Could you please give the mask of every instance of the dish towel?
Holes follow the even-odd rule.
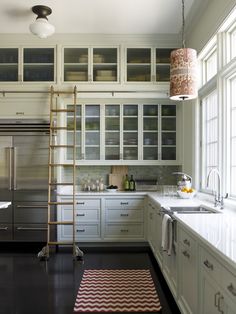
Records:
[[[171,255],[172,243],[172,238],[173,234],[172,229],[172,221],[171,217],[167,214],[166,213],[163,217],[162,222],[162,244],[161,244],[163,251],[167,251],[167,254],[170,255]]]

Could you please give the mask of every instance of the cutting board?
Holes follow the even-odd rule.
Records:
[[[128,175],[128,166],[112,166],[112,169],[111,170],[112,174],[121,174],[125,176],[127,173]]]
[[[113,173],[111,174],[109,174],[109,185],[114,185],[118,187],[118,190],[123,190],[123,184],[125,176],[126,175],[121,174]]]

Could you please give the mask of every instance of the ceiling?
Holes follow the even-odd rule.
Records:
[[[42,1],[26,0],[1,0],[0,19],[0,33],[29,33],[29,24],[35,20],[36,16],[31,10],[32,6],[37,5],[47,5],[52,9],[52,13],[48,18],[49,22],[54,25],[56,29],[56,33],[78,33],[123,34],[176,34],[180,32],[182,21],[182,15],[181,10],[182,4],[181,0],[46,0]],[[205,0],[185,0],[185,17],[186,21],[199,12]]]

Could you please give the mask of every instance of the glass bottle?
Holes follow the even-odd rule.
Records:
[[[129,182],[129,187],[130,191],[135,191],[135,182],[133,178],[133,176],[132,174]]]
[[[124,182],[124,189],[125,191],[129,191],[130,187],[129,186],[129,178],[127,174],[126,174]]]

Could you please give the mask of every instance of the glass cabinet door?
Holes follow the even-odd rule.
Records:
[[[99,160],[100,158],[100,105],[87,105],[86,103],[85,108],[85,159],[88,160]]]
[[[170,55],[172,50],[175,50],[172,48],[166,49],[162,49],[162,48],[160,49],[156,49],[156,79],[157,83],[159,81],[165,82],[170,80]]]
[[[120,105],[111,105],[107,104],[109,105],[105,105],[105,159],[108,160],[119,160],[120,158]]]
[[[151,48],[127,48],[127,71],[126,75],[127,79],[127,82],[150,82],[151,80]]]
[[[138,105],[134,105],[130,104],[131,105],[124,105],[123,108],[123,159],[126,160],[137,160],[138,158]]]
[[[0,51],[0,80],[1,82],[6,81],[18,81],[18,48],[1,48]]]
[[[117,75],[118,71],[117,70],[117,62],[118,58],[117,53],[117,48],[93,48],[93,81],[96,82],[116,82],[118,79]]]
[[[162,141],[161,152],[162,160],[175,160],[176,158],[176,106],[174,105],[161,105],[161,140]]]
[[[54,81],[54,49],[52,48],[24,48],[23,51],[23,81]]]
[[[88,81],[88,48],[65,48],[64,51],[64,81]]]
[[[79,160],[82,158],[81,147],[82,132],[81,127],[82,116],[81,115],[81,105],[76,105],[76,135],[75,142],[76,156],[75,160]],[[72,112],[68,112],[67,115],[67,145],[74,145],[74,113]],[[66,159],[69,161],[73,160],[73,151],[72,147],[67,149],[67,154]],[[72,105],[68,105],[67,108],[69,110],[73,110],[74,106]]]
[[[158,105],[143,105],[143,160],[157,160],[158,158]]]

